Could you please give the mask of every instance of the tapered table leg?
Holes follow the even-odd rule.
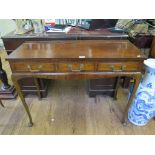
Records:
[[[12,80],[14,84],[20,98],[24,107],[27,114],[29,118],[29,122],[28,126],[31,127],[33,126],[32,118],[30,113],[28,105],[27,105],[22,91],[19,84],[17,79],[16,78],[12,76]]]
[[[1,100],[0,99],[0,104],[3,108],[5,106],[3,105]]]
[[[127,124],[127,120],[128,110],[134,98],[138,87],[141,80],[142,76],[141,74],[138,74],[134,76],[135,83],[134,86],[132,93],[126,107],[123,119],[122,123],[125,125]]]
[[[117,96],[119,85],[120,79],[120,75],[118,78],[117,76],[116,87],[115,85],[114,97],[113,96],[114,100],[117,100]]]
[[[2,83],[2,85],[0,91],[0,99],[12,99],[16,98],[17,94],[15,89],[13,85],[12,87],[8,82],[8,80],[7,75],[5,71],[2,67],[2,63],[0,58],[0,79]]]
[[[39,80],[36,78],[34,78],[35,86],[36,84],[37,94],[40,101],[42,97],[41,95],[39,83]]]

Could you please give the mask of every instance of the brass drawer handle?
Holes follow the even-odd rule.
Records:
[[[72,69],[72,64],[69,64],[68,67],[69,70],[73,72],[81,72],[83,70],[84,64],[80,64],[79,69],[75,70]]]
[[[115,67],[116,66],[112,65],[109,67],[113,70],[111,71],[114,71]]]
[[[27,68],[28,68],[30,72],[40,72],[42,67],[42,65],[39,65],[39,66],[37,70],[33,70],[31,67],[31,65],[28,65]]]
[[[122,71],[126,69],[126,66],[124,65],[122,65],[121,68]]]
[[[110,67],[112,70],[113,72],[115,70],[115,66],[113,65],[110,66]],[[126,69],[126,66],[124,65],[122,65],[121,68],[122,71]]]

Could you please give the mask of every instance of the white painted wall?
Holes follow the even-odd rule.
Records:
[[[1,38],[1,36],[3,36],[16,29],[16,25],[14,21],[10,19],[0,19],[0,47],[4,46],[3,45]]]
[[[1,36],[3,36],[12,31],[16,29],[16,25],[14,21],[10,19],[0,19],[0,30]]]

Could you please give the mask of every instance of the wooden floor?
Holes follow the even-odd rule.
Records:
[[[19,98],[15,100],[7,100],[3,101],[5,108],[0,107],[0,134],[38,134],[47,134],[66,135],[96,134],[113,135],[146,134],[155,134],[155,121],[150,121],[146,126],[142,127],[138,127],[129,123],[126,127],[121,124],[122,115],[127,102],[127,90],[119,89],[118,95],[119,97],[117,101],[113,101],[112,97],[104,96],[97,96],[97,102],[95,102],[94,98],[89,98],[86,91],[86,81],[70,81],[56,80],[51,82],[49,89],[48,97],[41,100],[41,101],[35,96],[27,98],[26,99],[31,111],[34,124],[31,128],[27,127],[28,119],[23,107]],[[7,70],[8,76],[10,83],[11,83],[10,77],[11,73],[8,63],[4,61],[4,57],[6,56],[4,52],[0,52],[3,59],[4,68]]]

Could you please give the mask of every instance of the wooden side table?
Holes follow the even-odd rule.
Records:
[[[23,78],[29,77],[36,78],[72,80],[81,80],[96,79],[105,78],[126,76],[127,77],[132,77],[135,81],[134,88],[125,109],[124,116],[122,122],[125,123],[127,122],[127,113],[135,94],[141,79],[142,74],[141,73],[143,66],[143,62],[146,57],[134,46],[128,41],[124,41],[112,40],[108,41],[106,40],[86,40],[80,41],[69,41],[37,42],[27,42],[23,44],[17,49],[12,53],[11,53],[7,59],[9,61],[12,71],[12,79],[19,95],[21,99],[23,105],[28,115],[29,119],[29,125],[32,126],[33,124],[32,118],[21,89],[19,84],[19,80]],[[38,96],[40,99],[40,94],[38,82],[36,80],[36,84],[38,92]]]

